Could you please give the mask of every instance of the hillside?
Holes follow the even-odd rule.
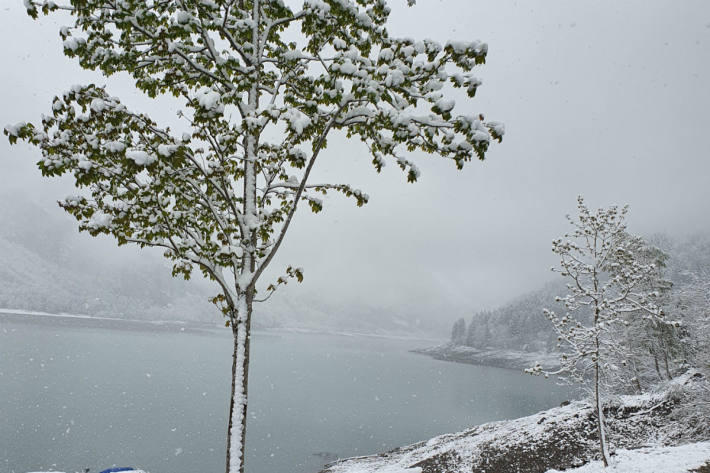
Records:
[[[108,241],[96,241],[87,235],[79,235],[70,217],[26,202],[0,207],[0,308],[20,309],[58,313],[70,313],[152,320],[180,319],[185,320],[219,321],[207,300],[208,293],[204,287],[172,278],[168,267],[156,254],[134,249],[109,247]]]
[[[598,471],[593,469],[598,450],[593,410],[587,401],[576,401],[566,405],[519,419],[483,424],[462,432],[444,435],[416,444],[399,448],[383,454],[342,460],[327,466],[323,473],[544,473],[551,469],[564,470],[590,464],[583,472]],[[700,467],[710,460],[710,425],[707,421],[707,406],[710,399],[710,384],[700,372],[690,372],[662,386],[654,393],[638,396],[621,396],[608,403],[605,409],[612,448],[618,452],[613,461],[622,461],[629,456],[627,449],[652,448],[644,453],[654,455],[668,447],[684,446],[687,451],[695,452],[695,463],[688,468]],[[686,472],[690,469],[666,470],[653,469],[645,473],[665,471]],[[678,455],[672,451],[667,455]]]
[[[477,312],[468,320],[459,319],[452,329],[451,346],[469,347],[477,351],[493,352],[504,350],[535,353],[550,353],[556,350],[557,341],[551,325],[542,312],[546,308],[558,311],[563,309],[554,299],[567,293],[565,280],[560,276],[558,281],[548,283],[540,289],[518,297],[496,309]],[[663,250],[669,256],[662,271],[663,277],[672,283],[663,308],[669,320],[677,320],[689,324],[687,329],[694,329],[693,324],[697,319],[707,319],[706,313],[710,303],[707,295],[710,284],[710,235],[697,235],[680,240],[673,240],[660,234],[648,239],[649,243]],[[438,352],[442,358],[447,347],[439,347]],[[460,354],[450,353],[450,358],[461,358]]]

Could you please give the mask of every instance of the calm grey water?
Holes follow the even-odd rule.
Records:
[[[199,473],[224,471],[225,436],[229,389],[231,338],[227,330],[213,333],[132,331],[13,323],[0,319],[0,472],[23,472],[52,468],[72,473],[90,467],[92,472],[115,465],[141,467],[152,473]],[[324,464],[337,458],[375,453],[488,421],[519,417],[557,404],[568,397],[568,391],[550,382],[509,370],[443,362],[407,352],[412,348],[426,346],[428,342],[309,334],[255,333],[253,340],[253,364],[251,369],[247,465],[248,473],[316,473]]]

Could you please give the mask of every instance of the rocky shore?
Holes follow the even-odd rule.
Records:
[[[519,419],[483,424],[462,432],[444,435],[422,442],[377,455],[346,459],[328,465],[321,473],[544,473],[550,470],[566,470],[584,465],[584,471],[595,471],[593,462],[598,458],[594,411],[587,401],[575,401],[568,404]],[[635,471],[658,473],[681,471],[710,472],[710,425],[707,408],[710,397],[710,385],[704,375],[697,371],[693,371],[668,383],[654,393],[637,396],[621,396],[609,402],[605,408],[611,447],[619,453],[614,459],[629,458],[627,451],[634,451],[636,456],[663,455],[668,448],[686,445],[685,449],[696,453],[695,468],[675,470],[645,469]]]

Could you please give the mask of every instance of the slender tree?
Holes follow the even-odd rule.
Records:
[[[544,371],[540,365],[528,370],[531,374],[561,375],[587,386],[591,385],[596,416],[600,453],[604,466],[608,466],[609,456],[603,410],[604,387],[608,377],[615,368],[614,363],[625,358],[626,351],[614,336],[615,332],[624,325],[624,315],[631,314],[660,323],[664,322],[663,313],[657,303],[658,291],[648,289],[647,283],[658,273],[655,265],[645,261],[637,251],[639,241],[627,235],[625,219],[629,207],[589,210],[581,197],[578,197],[578,218],[566,217],[574,229],[563,238],[554,240],[552,251],[560,257],[560,267],[552,269],[568,279],[568,294],[556,300],[564,304],[566,311],[562,317],[549,310],[544,310],[557,334],[560,352],[560,369],[552,372]]]
[[[679,318],[683,351],[682,355],[689,363],[706,369],[710,367],[710,325],[710,272],[705,271],[688,272],[684,275],[688,280],[672,296],[671,306],[670,310],[674,318]]]
[[[471,71],[486,60],[487,45],[479,42],[450,42],[445,44],[392,37],[385,28],[390,11],[386,0],[304,0],[298,9],[280,0],[69,0],[64,5],[48,0],[24,0],[31,17],[62,10],[71,13],[72,24],[60,30],[66,56],[76,58],[82,67],[107,74],[128,73],[139,90],[150,96],[174,95],[190,132],[176,134],[147,115],[130,110],[102,87],[91,85],[76,87],[54,99],[50,112],[38,125],[22,123],[4,128],[11,142],[21,139],[38,146],[43,154],[38,166],[46,177],[71,173],[82,192],[59,203],[78,220],[80,230],[114,236],[118,243],[162,248],[174,263],[173,274],[189,277],[194,267],[216,283],[220,291],[213,301],[223,311],[234,334],[231,397],[227,446],[227,473],[243,472],[250,330],[254,302],[264,300],[291,277],[302,279],[302,270],[289,266],[278,280],[257,289],[257,284],[279,249],[301,201],[317,212],[323,207],[319,195],[336,190],[364,205],[368,195],[346,184],[310,182],[309,177],[316,162],[326,148],[329,134],[339,129],[365,143],[377,171],[392,160],[413,183],[420,174],[407,152],[431,153],[451,160],[459,170],[473,158],[483,159],[491,141],[502,139],[503,126],[467,109],[458,114],[450,89],[459,88],[472,98],[481,82]]]
[[[653,365],[660,379],[665,379],[661,372],[661,366],[663,366],[666,378],[671,379],[669,359],[676,359],[676,355],[682,352],[681,332],[678,321],[669,321],[664,313],[664,317],[644,317],[643,310],[622,314],[623,326],[614,334],[618,344],[624,348],[626,354],[620,359],[617,384],[621,387],[630,380],[638,392],[643,392],[642,379],[647,377],[647,366]],[[637,284],[638,290],[655,294],[655,303],[662,308],[669,306],[669,297],[673,284],[663,277],[663,270],[669,257],[666,253],[637,236],[625,234],[620,237],[625,240],[623,244],[635,257],[640,263],[653,266],[653,271],[649,271],[646,278]],[[611,255],[610,261],[615,260],[615,255]],[[624,267],[621,264],[615,267]]]

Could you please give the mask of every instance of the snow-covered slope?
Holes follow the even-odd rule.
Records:
[[[329,465],[323,473],[387,473],[418,469],[424,473],[544,473],[551,469],[563,470],[581,466],[597,458],[596,434],[593,411],[586,401],[576,401],[569,404],[520,419],[484,424],[462,432],[443,435],[424,442],[404,447],[379,455],[347,459]],[[609,403],[605,409],[612,447],[619,452],[619,458],[627,458],[622,449],[635,449],[643,447],[672,446],[710,441],[710,426],[707,409],[710,385],[702,373],[692,372],[680,378],[653,394],[641,396],[626,396]],[[702,449],[708,448],[706,444],[696,444]],[[650,473],[658,473],[663,470],[646,470]]]
[[[705,471],[710,471],[710,442],[698,442],[672,447],[665,447],[645,448],[633,450],[619,450],[609,467],[605,468],[600,461],[591,462],[581,467],[565,471],[565,473],[674,473],[701,472],[700,467],[706,467]],[[548,473],[561,473],[557,470],[549,470]]]

